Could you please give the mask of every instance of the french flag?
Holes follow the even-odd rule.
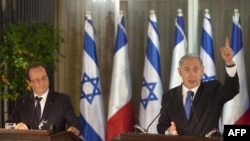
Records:
[[[224,104],[223,110],[222,121],[224,125],[227,124],[250,124],[250,114],[249,101],[249,97],[247,87],[247,81],[245,65],[244,50],[242,42],[242,30],[240,22],[240,15],[237,9],[235,9],[234,14],[232,18],[233,24],[232,29],[232,33],[231,46],[234,52],[234,56],[233,58],[236,64],[238,72],[240,84],[240,93],[233,98],[233,99]]]
[[[117,26],[117,30],[116,41],[114,51],[114,58],[112,76],[110,94],[108,112],[108,117],[106,135],[106,141],[110,141],[113,138],[119,135],[120,133],[134,130],[133,126],[134,124],[134,115],[132,99],[132,88],[130,70],[128,55],[128,43],[125,28],[125,22],[123,14],[121,10],[119,17],[119,21]]]

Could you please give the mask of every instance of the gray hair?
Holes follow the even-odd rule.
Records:
[[[184,60],[192,58],[197,59],[200,63],[201,67],[203,64],[203,62],[199,55],[195,54],[185,54],[184,57],[183,55],[179,61],[179,66],[181,66]]]

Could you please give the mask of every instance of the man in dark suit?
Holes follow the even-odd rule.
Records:
[[[28,84],[31,88],[32,92],[21,97],[16,100],[14,109],[8,120],[6,122],[16,123],[15,129],[39,129],[52,130],[55,132],[65,131],[68,126],[67,131],[73,132],[77,137],[80,133],[80,129],[81,127],[79,119],[76,116],[69,97],[68,95],[49,90],[49,81],[46,69],[44,65],[40,63],[33,63],[27,68],[26,75],[26,80]],[[36,101],[36,99],[41,99],[40,101]]]
[[[227,39],[226,37],[225,46],[220,49],[222,58],[224,59],[226,67],[226,73],[224,85],[219,82],[220,81],[214,80],[206,82],[201,82],[201,78],[204,71],[204,67],[202,61],[198,55],[187,54],[180,59],[178,71],[183,81],[181,85],[167,91],[162,97],[162,102],[161,115],[158,122],[157,129],[160,134],[181,135],[204,136],[211,131],[218,131],[219,127],[219,120],[222,110],[224,102],[225,103],[231,99],[239,93],[239,79],[237,74],[236,65],[233,60],[233,52],[229,45],[228,37]],[[190,102],[192,106],[186,114],[185,110],[186,98],[188,94],[186,93],[190,90]]]

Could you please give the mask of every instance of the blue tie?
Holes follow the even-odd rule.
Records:
[[[192,94],[193,92],[192,91],[188,91],[187,94],[185,102],[185,108],[184,106],[185,110],[186,116],[189,121],[191,107],[192,105]]]
[[[35,107],[38,121],[37,119],[38,123],[39,122],[41,117],[41,107],[40,102],[42,99],[42,97],[36,97],[38,96],[35,97],[36,103],[36,107]]]

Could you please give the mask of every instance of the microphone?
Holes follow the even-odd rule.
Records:
[[[168,100],[166,104],[164,106],[160,111],[154,118],[147,127],[146,129],[143,128],[139,125],[138,124],[134,125],[134,128],[142,132],[143,133],[147,134],[149,130],[149,129],[151,126],[155,121],[161,114],[165,108],[167,108],[170,102],[170,100]],[[173,98],[172,97],[172,92],[171,90],[169,99]]]
[[[147,130],[143,128],[138,124],[136,124],[135,126],[134,124],[134,129],[135,127],[136,131],[140,131],[141,133],[145,133],[146,135],[147,131]]]
[[[48,120],[42,119],[38,126],[38,129],[46,129]]]
[[[194,93],[192,90],[191,94],[192,98],[192,106],[191,107],[195,120],[198,127],[199,133],[201,137],[200,127],[199,123],[195,110],[193,106],[193,99]]]
[[[220,137],[221,135],[220,131],[217,129],[215,128],[213,129],[207,133],[206,132],[205,137],[211,138],[216,137]]]

